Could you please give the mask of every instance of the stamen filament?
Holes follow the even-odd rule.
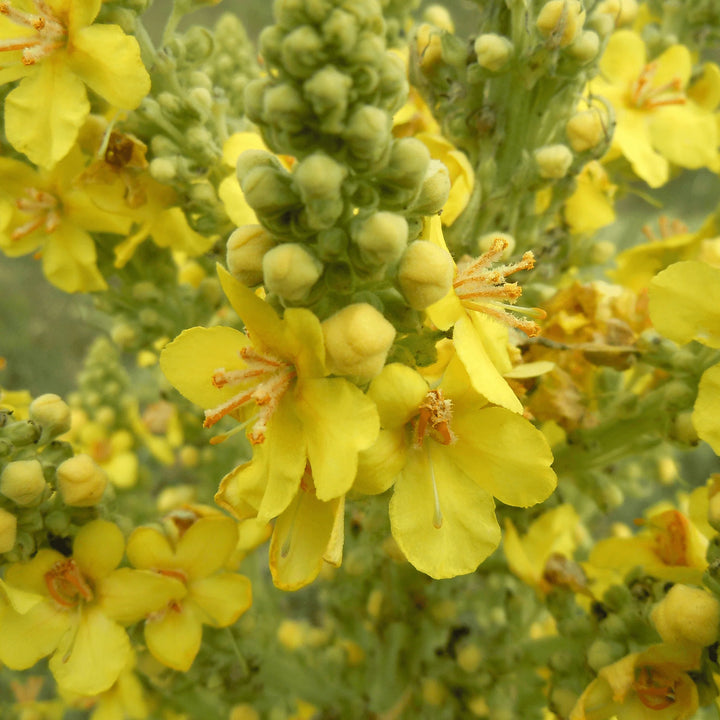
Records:
[[[428,463],[430,469],[430,473],[434,499],[434,505],[433,526],[437,529],[441,529],[443,522],[443,517],[440,505],[439,495],[432,460],[430,453],[430,447],[428,444],[426,448]]]

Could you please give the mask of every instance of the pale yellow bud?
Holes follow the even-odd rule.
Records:
[[[5,468],[0,477],[0,493],[17,504],[23,506],[30,505],[41,497],[46,486],[41,463],[35,459],[10,462]]]
[[[546,179],[561,179],[566,175],[572,163],[573,159],[572,153],[568,147],[560,144],[541,147],[535,151],[534,156],[539,169],[540,176]]]
[[[423,20],[430,24],[447,31],[454,34],[455,28],[452,17],[447,9],[441,5],[434,4],[427,7],[423,12]]]
[[[440,161],[436,159],[430,159],[419,194],[413,203],[411,210],[414,214],[423,215],[430,215],[440,212],[447,201],[451,187],[451,183],[447,167]]]
[[[0,553],[8,552],[13,549],[16,540],[17,528],[17,520],[15,516],[4,509],[0,508]]]
[[[598,34],[591,30],[582,31],[569,47],[568,51],[572,57],[582,64],[588,63],[598,55],[600,48],[600,39]]]
[[[40,425],[45,435],[56,436],[68,431],[71,426],[71,412],[69,406],[57,394],[43,394],[34,399],[29,408],[29,418],[39,425]]]
[[[718,626],[720,619],[720,603],[715,596],[703,589],[679,584],[675,584],[669,591],[664,599],[656,605],[651,614],[651,620],[665,643],[692,643],[702,647],[710,645],[718,639]]]
[[[597,146],[606,137],[606,129],[607,125],[606,120],[600,110],[594,108],[574,114],[568,121],[566,125],[566,134],[571,147],[574,151],[579,153]]]
[[[353,239],[360,249],[363,257],[366,261],[380,265],[395,263],[399,260],[407,246],[408,236],[408,225],[406,220],[403,216],[383,211],[374,213],[362,222],[353,233]]]
[[[230,713],[229,720],[261,720],[260,714],[250,705],[246,703],[242,703],[233,707]]]
[[[428,71],[442,61],[442,44],[439,29],[433,25],[425,23],[418,27],[416,38],[416,51],[420,59],[420,66],[423,70]]]
[[[294,243],[284,243],[275,247],[266,253],[263,259],[263,279],[267,290],[276,294],[284,300],[291,302],[300,302],[306,299],[309,292],[322,274],[323,266],[304,246]]]
[[[594,12],[609,14],[613,19],[616,27],[630,24],[636,19],[638,12],[638,4],[637,0],[603,0],[594,8]]]
[[[542,35],[548,39],[550,45],[557,47],[566,47],[572,43],[582,28],[585,18],[585,12],[580,0],[551,0],[543,6],[536,20],[536,26]]]
[[[230,236],[227,243],[226,254],[228,269],[233,276],[246,286],[253,287],[260,284],[263,279],[263,259],[266,253],[275,246],[275,242],[271,234],[260,225],[245,225],[235,230]]]
[[[324,322],[322,326],[326,349],[328,369],[334,374],[351,376],[363,380],[370,380],[382,370],[388,353],[395,337],[395,327],[376,309],[365,302],[347,306]]]
[[[398,281],[402,292],[410,307],[417,310],[423,310],[446,296],[452,285],[454,270],[454,266],[452,258],[446,250],[428,241],[420,240],[412,243],[403,256],[398,268]]]
[[[501,35],[493,33],[486,33],[477,37],[474,45],[474,49],[478,59],[478,64],[482,67],[492,71],[498,71],[507,63],[513,52],[513,46],[509,39]]]
[[[482,651],[476,644],[470,644],[462,647],[457,654],[457,662],[460,668],[465,672],[470,674],[476,672],[482,663],[483,657]]]
[[[68,506],[85,507],[96,505],[101,499],[107,484],[107,477],[105,473],[93,460],[88,454],[79,454],[63,462],[56,470],[57,485],[63,500]]]

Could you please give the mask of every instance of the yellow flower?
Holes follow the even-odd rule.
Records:
[[[609,181],[607,173],[599,162],[591,161],[585,165],[576,179],[577,185],[571,196],[566,200],[564,208],[564,216],[572,233],[591,233],[614,222],[615,216],[613,202],[616,186]]]
[[[200,648],[202,637],[202,624],[208,624],[217,627],[226,627],[234,623],[251,605],[251,582],[244,576],[223,570],[227,560],[235,549],[238,539],[237,523],[228,517],[216,515],[199,518],[173,542],[158,530],[150,527],[137,528],[129,538],[127,552],[129,560],[135,567],[157,573],[161,576],[175,578],[186,586],[187,594],[180,599],[174,598],[163,608],[158,610],[145,621],[144,635],[148,648],[155,658],[166,665],[180,671],[187,671],[191,666]]]
[[[649,292],[649,308],[651,319],[659,333],[680,344],[684,344],[695,340],[711,348],[720,349],[720,269],[699,261],[683,261],[672,265],[658,274],[651,282]],[[692,420],[699,437],[710,445],[716,454],[720,454],[720,418],[717,412],[720,401],[720,362],[705,371],[701,378],[693,411]]]
[[[124,538],[118,526],[103,520],[95,520],[82,527],[74,541],[72,557],[65,557],[55,550],[43,549],[28,563],[13,564],[7,568],[0,598],[0,661],[14,669],[29,668],[46,655],[51,655],[49,666],[59,686],[66,690],[85,695],[95,695],[111,687],[125,667],[131,652],[131,645],[123,626],[132,624],[167,605],[170,600],[183,598],[186,589],[178,580],[144,571],[118,567],[124,553]]]
[[[472,572],[499,545],[500,531],[495,516],[493,495],[506,504],[525,507],[544,501],[555,488],[556,478],[550,467],[552,456],[545,437],[524,418],[502,407],[491,407],[472,391],[469,378],[460,361],[455,357],[450,363],[439,386],[431,390],[421,375],[407,367],[397,364],[387,365],[371,384],[369,394],[377,404],[383,429],[375,446],[361,455],[361,462],[355,487],[360,492],[382,492],[395,482],[389,509],[392,534],[408,560],[418,569],[435,578],[445,578]]]
[[[150,78],[142,63],[137,40],[126,35],[118,25],[93,25],[103,0],[29,0],[23,3],[0,1],[0,52],[4,53],[0,67],[0,85],[22,78],[19,85],[7,95],[5,106],[5,127],[7,139],[17,150],[26,154],[32,162],[43,167],[51,167],[65,156],[73,145],[91,109],[85,85],[117,108],[130,109],[136,108],[150,89]]]
[[[104,290],[107,286],[96,265],[97,255],[91,232],[127,234],[133,221],[120,213],[123,205],[120,186],[105,189],[102,207],[96,198],[75,182],[84,167],[82,155],[77,150],[72,152],[51,170],[36,170],[24,163],[8,158],[0,158],[0,174],[4,180],[0,194],[0,249],[10,257],[21,256],[40,249],[44,273],[50,282],[66,292],[82,292]]]
[[[610,156],[622,154],[627,158],[636,174],[652,187],[659,187],[668,180],[670,163],[693,169],[703,167],[717,168],[719,161],[718,150],[718,129],[714,110],[720,99],[720,68],[711,63],[706,64],[703,79],[688,89],[692,68],[691,54],[685,46],[673,45],[653,62],[647,62],[645,45],[640,35],[630,30],[619,30],[611,36],[600,63],[600,75],[589,84],[590,93],[605,97],[616,111],[616,124]]]
[[[640,652],[633,653],[600,670],[597,677],[583,692],[570,716],[570,720],[668,720],[686,720],[692,717],[698,708],[698,690],[688,671],[700,669],[700,648],[659,644]]]

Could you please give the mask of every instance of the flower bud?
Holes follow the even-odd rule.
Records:
[[[348,122],[344,135],[346,141],[353,156],[359,159],[374,162],[380,159],[386,152],[392,138],[391,131],[392,119],[390,115],[381,109],[370,105],[364,105],[352,114]]]
[[[440,160],[431,159],[428,165],[420,192],[410,208],[411,212],[418,215],[430,215],[440,212],[447,201],[452,186],[447,168]]]
[[[388,165],[383,172],[383,178],[387,177],[393,185],[415,191],[419,188],[427,170],[430,160],[430,154],[426,145],[416,138],[404,138],[393,141]]]
[[[610,15],[612,17],[616,27],[632,23],[636,19],[638,12],[638,5],[637,0],[603,0],[595,6],[592,13],[602,13]]]
[[[543,6],[536,20],[536,26],[542,35],[547,38],[550,45],[554,47],[566,47],[572,43],[582,28],[585,18],[585,12],[580,0],[551,0]]]
[[[107,484],[107,477],[105,473],[93,460],[88,454],[80,454],[70,458],[59,465],[56,471],[57,485],[63,500],[68,506],[85,507],[96,505],[101,499]]]
[[[4,509],[0,508],[0,553],[4,553],[12,550],[15,544],[17,532],[17,520],[15,516]]]
[[[702,647],[710,645],[718,639],[718,625],[720,621],[720,602],[715,596],[703,589],[675,583],[670,589],[665,597],[651,612],[651,620],[664,641],[668,643],[692,643]]]
[[[581,64],[585,64],[596,58],[600,50],[600,39],[598,34],[591,30],[585,30],[575,39],[568,49],[569,54]]]
[[[287,34],[282,43],[281,50],[281,55],[284,68],[287,72],[296,77],[303,78],[309,77],[317,66],[323,62],[323,39],[313,27],[308,24],[297,27]]]
[[[356,44],[358,35],[358,20],[351,14],[339,8],[334,8],[327,16],[324,20],[322,27],[322,32],[325,45],[335,49],[340,52],[346,51],[348,48],[352,48]]]
[[[233,276],[246,286],[253,287],[260,284],[263,279],[263,259],[266,253],[276,245],[272,235],[260,225],[245,225],[235,230],[230,236],[227,243],[227,252],[226,257],[228,269]]]
[[[45,438],[54,437],[68,431],[71,425],[71,416],[69,407],[58,395],[52,394],[45,394],[37,397],[29,406],[29,418],[41,426]]]
[[[281,83],[265,90],[263,97],[263,107],[262,116],[265,121],[273,125],[282,127],[289,132],[300,132],[303,128],[308,115],[308,108],[299,90],[288,83]]]
[[[395,337],[395,329],[378,310],[365,302],[347,306],[322,323],[326,349],[328,369],[334,374],[351,376],[364,380],[369,380],[381,371],[388,353]]]
[[[21,460],[12,462],[7,465],[0,476],[0,493],[17,504],[23,506],[29,505],[41,497],[46,485],[42,467],[37,459]]]
[[[406,220],[403,216],[383,211],[374,213],[359,223],[356,227],[352,235],[354,241],[360,249],[364,260],[372,264],[381,265],[395,263],[400,259],[407,245],[408,235],[408,225]]]
[[[402,292],[410,307],[416,310],[422,310],[445,297],[452,286],[454,266],[451,256],[447,251],[428,241],[420,240],[410,244],[403,256],[399,266],[398,279]]]
[[[594,108],[574,114],[568,121],[566,125],[566,134],[571,147],[575,152],[579,153],[595,147],[606,137],[606,122],[600,110]]]
[[[283,243],[273,248],[266,253],[263,259],[263,278],[266,289],[270,292],[275,293],[284,300],[293,303],[301,302],[306,299],[312,287],[322,275],[323,265],[304,246],[294,243]]]
[[[427,23],[424,23],[418,27],[416,35],[416,52],[419,58],[419,63],[422,70],[426,72],[430,70],[442,62],[442,43],[439,28]]]
[[[34,421],[29,420],[25,421],[13,422],[3,427],[3,437],[17,447],[29,445],[38,442],[41,436],[41,429]]]
[[[513,52],[513,46],[509,39],[501,35],[493,33],[486,33],[477,37],[474,45],[474,49],[478,59],[478,64],[482,67],[492,71],[498,71],[507,63]]]
[[[311,105],[320,122],[320,129],[325,132],[338,133],[342,131],[349,98],[349,92],[353,84],[352,78],[331,66],[327,66],[318,71],[308,80],[303,85],[304,95]]]
[[[449,12],[444,6],[438,4],[434,4],[425,8],[423,12],[423,18],[426,22],[450,33],[454,33],[455,29],[453,19]]]
[[[169,183],[177,176],[177,164],[173,159],[166,157],[155,157],[150,163],[149,168],[149,172],[153,179],[154,179],[161,183]]]
[[[241,188],[247,202],[258,215],[271,214],[280,212],[291,206],[298,204],[299,199],[292,190],[290,176],[284,169],[267,166],[259,166],[251,169],[241,180]],[[240,168],[240,161],[237,167]]]
[[[301,198],[306,204],[314,200],[334,199],[341,196],[341,188],[348,171],[345,167],[323,153],[317,152],[303,159],[296,167],[293,174],[293,180]]]
[[[542,147],[536,150],[534,154],[535,160],[539,168],[540,177],[547,179],[560,179],[565,177],[573,161],[573,154],[567,146],[559,144]]]

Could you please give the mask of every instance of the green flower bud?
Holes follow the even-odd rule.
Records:
[[[365,105],[356,110],[351,117],[345,131],[344,136],[353,157],[371,164],[378,161],[387,153],[392,137],[391,133],[392,119],[388,113],[376,107],[369,105]]]
[[[403,294],[411,308],[418,310],[422,310],[446,296],[452,286],[454,270],[454,264],[451,256],[447,251],[428,241],[421,240],[411,243],[401,259],[398,271],[398,281]]]
[[[451,186],[448,170],[442,162],[432,158],[428,165],[419,195],[412,204],[410,210],[413,214],[422,215],[430,215],[440,212],[447,201]]]
[[[493,33],[488,33],[478,36],[474,44],[474,49],[478,59],[478,64],[482,67],[495,72],[500,70],[508,61],[513,53],[513,46],[509,39],[501,35]]]
[[[419,189],[429,165],[430,159],[430,153],[426,146],[419,140],[415,138],[403,138],[393,141],[388,165],[383,172],[383,179],[388,178],[390,185],[396,185],[415,192]]]
[[[17,533],[17,520],[15,516],[4,509],[0,508],[0,553],[5,553],[11,551],[15,545]]]
[[[393,264],[399,260],[406,248],[408,239],[408,225],[406,220],[403,216],[385,211],[374,213],[357,224],[352,234],[353,241],[360,249],[363,259],[370,264],[377,265]]]
[[[540,177],[547,179],[560,179],[565,177],[573,161],[573,154],[567,146],[560,144],[545,146],[534,151],[535,160],[538,166]]]
[[[349,92],[353,85],[353,79],[331,66],[327,66],[318,71],[308,80],[303,85],[304,94],[319,120],[320,131],[339,134],[344,126],[344,120],[348,105]]]
[[[357,41],[354,47],[348,49],[347,56],[348,63],[359,66],[375,65],[380,57],[386,52],[386,45],[384,39],[373,33],[365,31],[360,33]]]
[[[227,252],[226,257],[228,269],[233,276],[245,285],[252,287],[260,284],[263,279],[263,259],[265,254],[275,246],[275,241],[272,235],[259,225],[246,225],[235,230],[230,236],[227,243]]]
[[[173,159],[165,157],[155,157],[150,163],[149,168],[149,172],[152,177],[159,182],[166,184],[175,179],[178,169],[177,163]]]
[[[598,638],[588,647],[587,656],[588,665],[596,672],[613,663],[625,655],[627,651],[625,646],[621,643]]]
[[[274,14],[277,24],[287,30],[293,29],[299,25],[307,23],[309,19],[305,11],[305,0],[275,0],[273,7]]]
[[[591,30],[585,30],[575,39],[568,49],[570,55],[582,64],[586,64],[596,58],[600,50],[600,39],[597,33]]]
[[[651,613],[651,620],[665,643],[690,643],[704,647],[713,644],[718,638],[718,628],[720,621],[720,602],[715,596],[700,588],[675,583],[670,589],[664,599],[654,607]]]
[[[322,274],[323,266],[304,246],[294,243],[284,243],[275,247],[265,254],[263,261],[263,278],[266,289],[270,292],[276,294],[285,301],[292,303],[299,303],[307,299],[310,291]]]
[[[288,208],[299,204],[299,197],[293,192],[291,176],[284,169],[265,166],[257,166],[246,173],[241,181],[241,188],[247,202],[259,216],[270,215],[284,211]]]
[[[66,505],[77,507],[87,507],[95,505],[101,500],[107,484],[107,477],[105,473],[88,454],[80,454],[68,459],[58,466],[56,472],[57,486],[63,500]]]
[[[606,137],[607,127],[607,120],[598,108],[594,108],[574,114],[566,124],[566,135],[573,151],[580,153],[595,147]]]
[[[339,8],[334,8],[323,22],[322,29],[323,36],[326,46],[340,52],[355,46],[358,34],[358,24],[356,18],[349,13]]]
[[[340,257],[344,255],[348,245],[349,239],[345,231],[340,228],[335,227],[319,232],[316,239],[316,247],[318,255],[322,261],[332,260]]]
[[[319,200],[330,200],[340,198],[343,181],[347,175],[346,167],[338,163],[326,154],[320,152],[310,155],[297,164],[292,175],[294,183],[302,200],[306,204]]]
[[[255,123],[261,123],[263,116],[266,89],[267,90],[270,86],[273,80],[269,77],[260,77],[252,80],[245,85],[243,96],[245,112],[249,120]]]
[[[277,66],[281,64],[282,43],[286,35],[283,29],[276,25],[265,27],[261,32],[258,39],[259,50],[265,62],[272,66]]]
[[[10,423],[2,429],[3,437],[18,447],[26,446],[38,442],[41,436],[41,428],[34,422],[30,420]]]
[[[363,381],[369,381],[383,369],[388,352],[395,339],[395,329],[378,310],[366,303],[348,305],[321,324],[325,341],[327,365],[330,372],[338,375],[351,376]]]
[[[263,106],[262,119],[268,124],[281,127],[286,131],[297,133],[302,131],[308,118],[308,108],[299,90],[294,86],[288,83],[282,83],[266,90],[263,97]]]
[[[403,106],[407,99],[409,89],[405,65],[400,57],[393,53],[385,53],[379,68],[379,77],[378,88],[380,96],[376,102],[389,112],[393,114]]]
[[[38,424],[42,427],[43,434],[46,439],[60,435],[68,431],[71,425],[71,419],[70,408],[58,395],[52,394],[45,394],[39,396],[33,400],[29,407],[29,418]]]
[[[543,6],[536,20],[536,26],[552,47],[566,47],[572,43],[582,28],[585,18],[585,13],[580,0],[551,0]]]
[[[281,56],[284,70],[291,75],[298,78],[306,78],[313,74],[316,68],[322,65],[325,61],[324,44],[322,38],[312,26],[305,25],[295,28],[287,34],[282,43],[281,50]]]
[[[36,459],[20,460],[9,463],[4,469],[0,477],[0,493],[17,504],[22,506],[31,505],[42,496],[46,484],[41,463]]]

